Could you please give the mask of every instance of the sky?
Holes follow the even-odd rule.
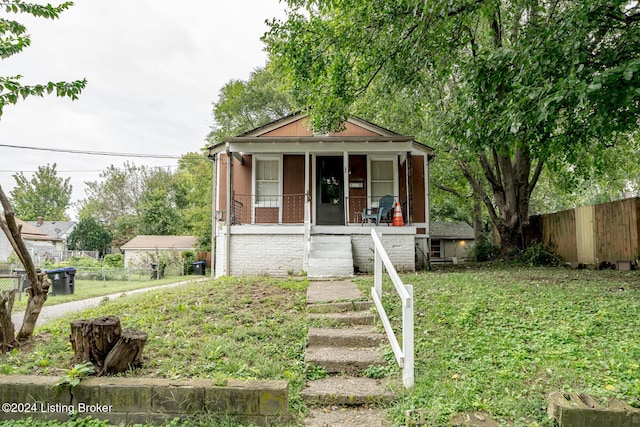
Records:
[[[179,156],[206,146],[205,138],[213,124],[212,107],[223,85],[233,79],[246,80],[253,70],[265,64],[266,54],[260,38],[268,29],[265,20],[284,17],[285,5],[276,0],[187,0],[180,2],[164,0],[76,0],[74,5],[54,21],[23,14],[9,16],[26,25],[32,44],[20,53],[1,61],[0,76],[23,75],[22,84],[36,84],[51,81],[71,81],[87,78],[88,85],[76,101],[50,95],[43,98],[31,97],[14,105],[6,106],[0,121],[0,144],[51,149],[98,151],[102,152]],[[111,165],[121,166],[127,161],[140,165],[175,168],[178,160],[90,155],[0,147],[0,184],[7,196],[15,185],[14,173],[21,172],[30,180],[39,166],[56,164],[59,178],[69,178],[73,188],[72,202],[85,198],[85,181],[99,181],[99,173]]]

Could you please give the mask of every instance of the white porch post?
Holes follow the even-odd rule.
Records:
[[[217,174],[217,163],[219,160],[219,154],[214,154],[211,159],[212,163],[212,199],[211,203],[212,213],[212,222],[211,245],[211,274],[212,278],[215,278],[216,268],[216,238],[218,225],[217,210],[217,187],[218,183]]]
[[[310,244],[311,211],[310,202],[310,181],[309,177],[310,165],[310,154],[307,150],[305,153],[304,182],[305,187],[304,202],[304,237],[303,260],[303,269],[306,273],[308,271]]]
[[[343,154],[343,162],[344,184],[344,193],[343,197],[344,201],[344,218],[345,220],[344,225],[349,225],[349,153],[345,151]]]
[[[227,143],[226,158],[227,156],[227,171],[226,169],[227,178],[226,211],[226,236],[225,240],[226,246],[225,275],[230,277],[231,259],[231,227],[232,205],[233,198],[232,197],[232,188],[233,190],[232,179],[233,176],[232,171],[233,159]]]

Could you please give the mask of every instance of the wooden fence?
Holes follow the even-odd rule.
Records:
[[[599,264],[603,262],[608,262],[614,264],[620,261],[629,261],[634,262],[640,255],[640,198],[632,198],[619,201],[591,206],[586,206],[560,212],[530,217],[530,223],[527,240],[539,240],[552,249],[566,262],[586,264]]]

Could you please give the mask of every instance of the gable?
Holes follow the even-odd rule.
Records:
[[[315,136],[310,129],[308,114],[300,113],[289,116],[256,129],[245,134],[242,136],[263,137],[310,137]],[[349,118],[345,124],[345,129],[337,133],[331,133],[327,136],[346,137],[366,137],[387,136],[396,135],[395,133],[358,118]]]

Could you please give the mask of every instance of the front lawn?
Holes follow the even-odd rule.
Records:
[[[535,268],[505,268],[485,269],[465,267],[452,270],[443,269],[429,273],[403,276],[405,284],[414,284],[415,312],[416,388],[403,395],[391,410],[397,422],[403,423],[406,409],[423,409],[430,420],[438,425],[444,424],[455,414],[462,411],[484,411],[502,422],[520,426],[553,425],[546,417],[547,395],[555,391],[571,391],[588,393],[603,400],[616,396],[635,406],[640,406],[640,272],[597,271]],[[397,302],[388,305],[400,325],[400,312]],[[371,280],[359,280],[361,288],[369,292]],[[386,296],[392,295],[391,282],[385,284]]]
[[[583,391],[603,400],[615,396],[640,407],[640,272],[595,271],[539,268],[488,268],[460,267],[455,269],[403,275],[405,283],[414,285],[415,306],[416,366],[414,389],[400,394],[388,410],[397,425],[403,425],[406,409],[423,409],[433,425],[445,425],[452,416],[463,411],[485,411],[508,426],[552,426],[546,415],[547,395],[555,391]],[[149,333],[143,368],[125,374],[130,376],[174,378],[211,378],[222,383],[231,378],[279,379],[290,381],[291,412],[298,415],[305,410],[299,393],[305,381],[304,356],[308,326],[305,305],[307,281],[302,279],[244,278],[210,280],[111,301],[97,308],[69,316],[37,329],[34,342],[29,349],[11,351],[0,362],[0,374],[24,374],[61,376],[74,364],[68,339],[70,320],[108,315],[119,315],[123,326],[141,329]],[[372,278],[361,277],[355,279],[367,296],[372,285]],[[399,304],[386,302],[396,325],[400,323]],[[380,372],[399,377],[401,371],[394,367]],[[392,295],[391,284],[385,282],[385,297]]]

